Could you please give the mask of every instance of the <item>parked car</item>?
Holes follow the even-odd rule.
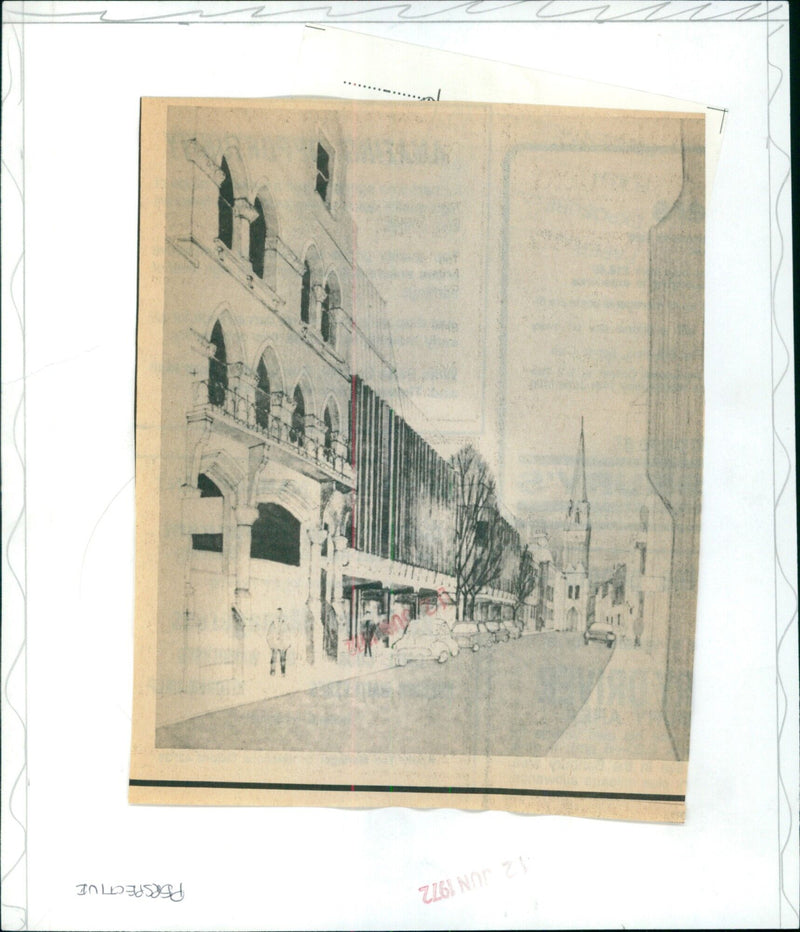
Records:
[[[503,626],[501,622],[495,620],[486,622],[486,628],[491,633],[495,640],[495,642],[508,642],[510,639],[510,635],[507,629]]]
[[[411,621],[400,638],[392,644],[394,663],[399,666],[403,666],[410,660],[434,660],[440,663],[446,662],[450,656],[456,656],[459,651],[459,645],[453,637],[447,624],[441,619],[422,617]]]
[[[456,623],[452,630],[452,635],[459,647],[477,652],[482,646],[489,646],[494,643],[494,639],[483,623],[477,623],[469,620],[465,620]]]
[[[521,630],[519,625],[512,620],[505,620],[501,622],[501,627],[508,632],[510,639],[517,639],[521,637]]]
[[[614,646],[616,639],[616,634],[611,625],[603,622],[596,622],[586,629],[583,636],[585,645],[588,645],[590,640],[604,641],[609,649]]]

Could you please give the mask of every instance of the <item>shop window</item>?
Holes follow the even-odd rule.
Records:
[[[300,566],[300,522],[291,513],[281,506],[273,503],[258,504],[259,516],[252,526],[250,556],[254,559],[267,560],[293,566]]]
[[[225,177],[219,187],[218,206],[218,238],[231,250],[233,241],[234,217],[233,208],[234,196],[233,183],[228,164],[224,156],[221,163],[221,169]]]

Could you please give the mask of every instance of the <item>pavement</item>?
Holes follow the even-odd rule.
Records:
[[[636,648],[629,642],[621,642],[613,649],[611,659],[585,703],[573,721],[549,752],[548,757],[582,759],[608,759],[677,760],[665,725],[662,709],[664,678],[663,664],[644,648]],[[601,642],[591,642],[585,650],[609,650]]]
[[[162,698],[166,710],[159,716],[158,726],[174,724],[213,711],[234,708],[251,702],[309,690],[327,684],[367,675],[393,667],[393,658],[390,650],[381,645],[373,647],[373,657],[366,656],[362,653],[344,654],[335,662],[324,656],[315,664],[295,663],[292,650],[288,654],[286,675],[281,675],[278,667],[274,676],[266,675],[260,682],[247,684],[221,684],[217,692],[211,689],[200,693],[174,695]]]

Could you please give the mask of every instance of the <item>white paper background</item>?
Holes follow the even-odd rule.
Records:
[[[29,14],[59,13],[63,22],[4,26],[4,107],[13,108],[20,90],[11,72],[18,40],[24,67],[24,277],[11,284],[25,324],[25,357],[12,343],[17,316],[4,300],[4,545],[4,690],[27,719],[27,801],[19,786],[10,804],[27,831],[4,817],[3,928],[19,927],[25,906],[30,929],[465,928],[797,926],[796,828],[789,829],[789,858],[780,859],[788,824],[785,802],[779,820],[776,637],[791,619],[793,594],[776,583],[773,532],[772,366],[783,366],[770,326],[772,269],[779,241],[769,213],[786,170],[774,148],[771,192],[767,135],[767,22],[398,22],[400,4],[377,23],[376,4],[345,4],[348,29],[727,107],[725,143],[708,205],[706,367],[707,417],[701,572],[687,821],[684,826],[659,826],[487,813],[260,809],[182,809],[131,807],[126,802],[131,701],[134,567],[133,439],[138,191],[138,109],[141,96],[269,96],[291,94],[303,22],[323,19],[324,11],[297,13],[296,22],[94,25],[69,22],[68,10],[106,9],[102,4],[26,4]],[[77,897],[77,883],[182,883],[187,896],[181,904],[124,897]],[[484,868],[493,870],[487,888],[423,906],[420,885]],[[796,658],[783,671],[790,713],[782,774],[796,817]],[[4,174],[4,298],[16,263],[13,193]],[[791,346],[790,285],[782,277],[775,295],[785,340]],[[793,452],[791,396],[776,408],[783,442]],[[773,139],[788,152],[788,101],[769,126]],[[787,26],[772,39],[770,56],[788,68]],[[3,816],[17,771],[5,744]],[[26,665],[13,667],[19,624],[27,618]],[[501,862],[523,856],[528,872],[506,880]],[[13,167],[20,151],[5,127],[3,160]],[[160,15],[201,4],[133,4]],[[13,421],[23,370],[27,375],[24,420]],[[25,500],[14,456],[14,439],[26,460]],[[15,715],[5,710],[3,738],[17,738]],[[795,571],[791,520],[784,570]],[[14,594],[13,569],[27,592],[26,604]],[[27,519],[15,530],[16,506],[27,501]],[[793,509],[793,478],[781,505]],[[779,487],[787,465],[778,458],[775,481]],[[454,4],[418,4],[432,13]],[[302,3],[269,6],[301,11]]]

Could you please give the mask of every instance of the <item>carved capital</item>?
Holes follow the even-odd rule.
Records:
[[[333,537],[333,546],[337,552],[341,552],[345,551],[349,548],[350,544],[350,540],[346,536],[342,535],[337,535]]]
[[[324,287],[320,283],[316,283],[312,285],[312,291],[314,296],[318,303],[322,303],[326,297],[326,293]]]
[[[234,211],[237,216],[246,220],[251,223],[257,219],[258,213],[254,207],[249,202],[246,198],[236,198],[234,201]]]
[[[320,547],[324,542],[327,536],[327,531],[323,528],[316,528],[312,527],[307,530],[308,535],[311,542],[312,546]]]

